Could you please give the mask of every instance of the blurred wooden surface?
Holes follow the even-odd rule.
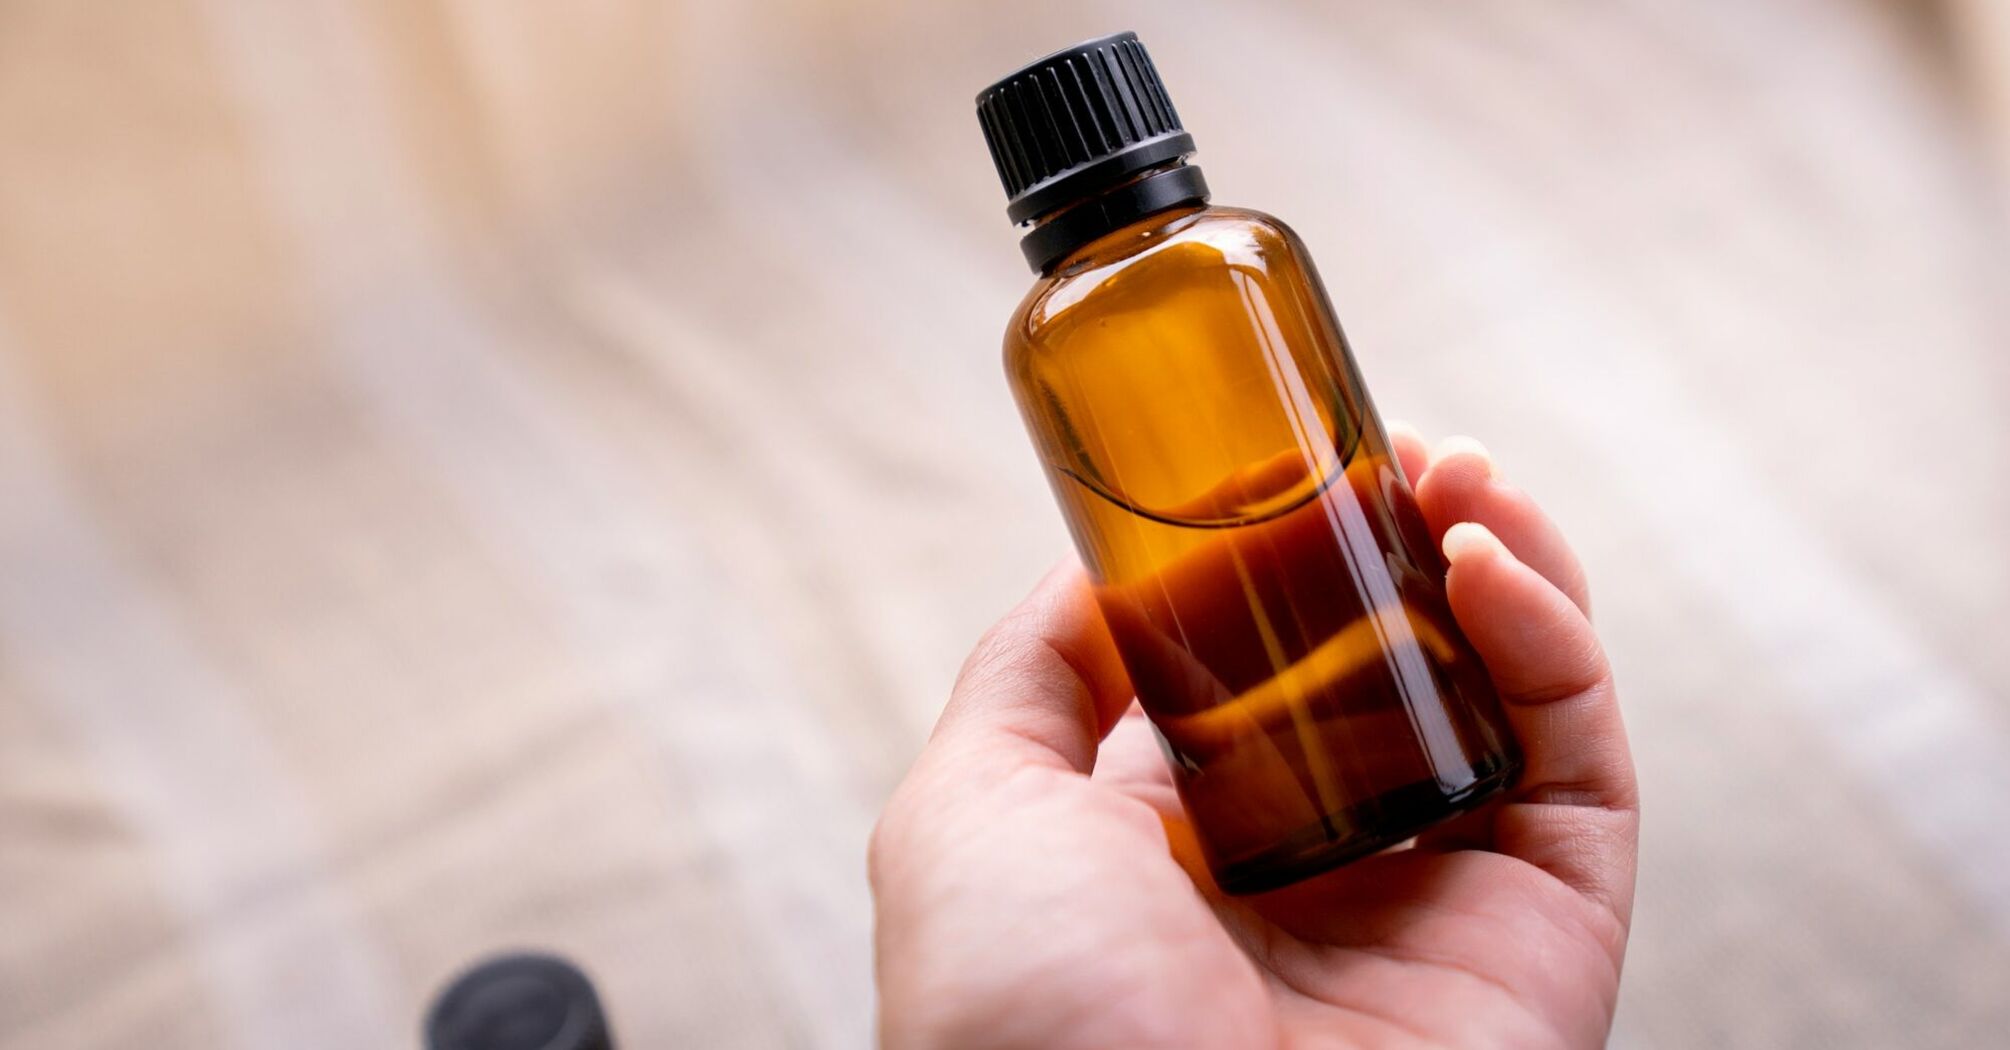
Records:
[[[1141,30],[1181,105],[1219,199],[1286,215],[1313,245],[1385,412],[1479,435],[1579,540],[1621,675],[1648,807],[1639,908],[1617,1046],[1981,1046],[2010,1031],[2010,481],[2010,326],[2001,174],[1990,163],[2005,48],[1972,35],[2002,19],[1853,0],[1440,8],[1399,3],[1199,5],[1035,2],[995,12],[926,3],[524,4],[219,0],[133,5],[0,1],[0,1035],[0,1048],[410,1046],[429,991],[479,952],[526,943],[569,952],[596,974],[627,1046],[861,1046],[871,1035],[863,836],[926,730],[967,645],[1065,546],[997,370],[998,330],[1027,282],[968,106],[975,87],[1038,51],[1123,26]]]

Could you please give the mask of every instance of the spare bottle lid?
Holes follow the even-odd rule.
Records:
[[[1134,32],[1127,31],[1082,42],[1030,63],[978,93],[976,112],[1008,200],[1007,218],[1022,225],[1128,184],[1141,173],[1178,162],[1195,151],[1194,141],[1183,127],[1151,59]],[[1093,216],[1077,216],[1056,228],[1031,232],[1021,246],[1036,270],[1043,270],[1067,250],[1151,210],[1208,195],[1200,170],[1182,165],[1146,180],[1152,186],[1127,190],[1128,200],[1108,202]]]
[[[434,1003],[425,1022],[427,1050],[614,1050],[601,1005],[587,976],[563,959],[547,954],[510,954],[487,959],[456,978]]]

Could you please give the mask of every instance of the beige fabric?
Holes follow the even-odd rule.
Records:
[[[1438,5],[902,4],[181,0],[121,5],[12,1],[0,18],[0,1049],[410,1046],[430,990],[481,951],[530,944],[566,951],[595,973],[628,1046],[860,1046],[871,1038],[864,837],[974,638],[1066,545],[996,370],[997,330],[1027,282],[968,105],[983,80],[1046,48],[1125,25],[1142,31],[1176,94],[1220,199],[1275,210],[1312,242],[1383,409],[1432,431],[1477,433],[1580,541],[1622,679],[1648,804],[1638,922],[1615,1042],[1626,1047],[1981,1046],[2010,1030],[2010,646],[2010,461],[2003,193],[1985,126],[2006,48],[1971,36],[2001,19],[1859,2]]]

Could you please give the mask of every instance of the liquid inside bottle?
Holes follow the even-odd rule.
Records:
[[[1178,788],[1216,880],[1228,892],[1254,892],[1295,881],[1399,842],[1504,790],[1521,764],[1489,677],[1453,621],[1444,594],[1445,565],[1374,410],[1302,243],[1283,223],[1257,212],[1209,206],[1206,180],[1187,160],[1195,147],[1136,35],[1121,32],[1046,55],[979,93],[976,110],[1037,282],[1013,318],[1004,345],[1008,375],[1140,702],[1164,740]]]
[[[1443,594],[1444,565],[1294,234],[1261,213],[1196,205],[1161,213],[1085,246],[1032,292],[1007,338],[1008,370],[1138,697],[1163,738],[1179,790],[1220,884],[1233,893],[1268,889],[1401,841],[1503,787],[1518,765],[1488,677],[1453,622]]]

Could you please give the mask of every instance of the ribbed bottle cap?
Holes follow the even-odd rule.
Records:
[[[613,1044],[598,997],[586,976],[561,958],[544,954],[513,954],[491,958],[458,977],[435,1001],[426,1022],[427,1050],[613,1050]]]
[[[1074,45],[1032,62],[983,90],[976,99],[977,113],[998,172],[1009,199],[1007,215],[1017,225],[1114,186],[1138,172],[1190,154],[1196,149],[1192,137],[1185,132],[1149,56],[1133,32],[1122,32]]]

